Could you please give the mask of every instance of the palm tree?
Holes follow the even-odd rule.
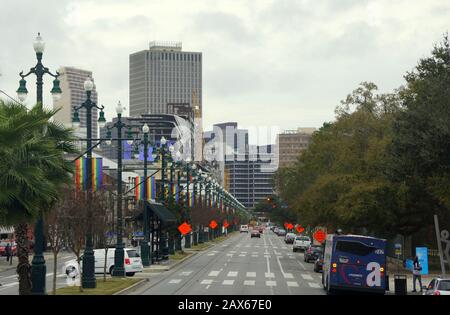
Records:
[[[31,294],[31,267],[28,260],[29,248],[27,233],[29,225],[44,212],[50,209],[60,197],[62,188],[71,182],[70,174],[73,170],[73,164],[64,159],[64,154],[75,152],[71,130],[64,127],[60,124],[49,121],[57,111],[44,109],[42,105],[38,104],[29,111],[25,106],[0,100],[0,223],[11,224],[15,225],[18,261],[17,272],[19,276],[19,294]]]

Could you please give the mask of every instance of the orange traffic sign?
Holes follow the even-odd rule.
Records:
[[[291,224],[293,223],[288,223],[286,227],[288,230],[291,230],[295,227]]]
[[[185,235],[189,233],[189,231],[190,233],[192,229],[191,226],[187,223],[185,222],[179,226],[178,229],[182,235]]]
[[[210,228],[214,230],[218,225],[216,221],[215,220],[211,220],[211,221],[209,225]]]
[[[297,225],[296,229],[298,233],[302,233],[305,229],[300,225]]]
[[[227,220],[225,220],[223,224],[224,229],[225,228],[228,228],[229,224]]]
[[[319,242],[322,243],[324,242],[326,238],[326,234],[325,232],[321,230],[317,230],[313,235],[314,239]]]

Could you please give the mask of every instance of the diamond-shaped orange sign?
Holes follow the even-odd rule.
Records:
[[[218,225],[216,221],[215,220],[211,220],[210,224],[209,225],[210,228],[214,230],[216,228],[217,228]]]
[[[298,233],[302,233],[305,229],[300,225],[297,225],[296,229]]]
[[[223,224],[224,229],[225,228],[228,228],[229,226],[229,224],[227,220],[225,220]]]
[[[292,223],[288,223],[286,227],[288,230],[292,230],[294,227]]]
[[[185,222],[179,226],[178,229],[182,235],[185,235],[189,233],[189,231],[190,233],[192,229],[191,226],[187,223]]]
[[[321,243],[325,241],[326,237],[326,233],[325,232],[321,230],[317,230],[313,235],[314,239],[319,242]]]

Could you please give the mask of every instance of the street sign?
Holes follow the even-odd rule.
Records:
[[[393,246],[395,246],[395,255],[397,256],[401,256],[402,254],[402,244],[398,243],[397,243]]]
[[[191,232],[192,228],[191,227],[188,223],[185,222],[179,226],[178,229],[182,235],[185,235]]]
[[[305,229],[300,225],[297,225],[296,229],[298,233],[302,233]]]
[[[313,235],[314,239],[319,242],[322,243],[325,241],[326,237],[326,236],[325,232],[319,229],[319,230],[316,231]]]
[[[217,228],[218,225],[216,221],[215,220],[211,220],[210,225],[209,223],[209,227],[214,230],[216,228]]]
[[[286,230],[289,223],[287,222],[286,223],[285,221],[284,226]]]
[[[287,225],[287,229],[290,230],[292,230],[294,227],[292,223],[288,223]]]
[[[223,224],[223,226],[225,229],[229,227],[229,224],[227,220],[225,220]]]
[[[422,268],[421,273],[421,275],[427,275],[428,273],[428,248],[426,247],[416,247],[416,254],[418,257],[419,263]]]

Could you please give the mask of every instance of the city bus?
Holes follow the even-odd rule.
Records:
[[[322,279],[322,283],[325,290],[330,294],[338,290],[353,291],[372,293],[385,294],[387,284],[386,240],[372,237],[355,235],[339,235],[329,234],[326,239],[325,246]]]

